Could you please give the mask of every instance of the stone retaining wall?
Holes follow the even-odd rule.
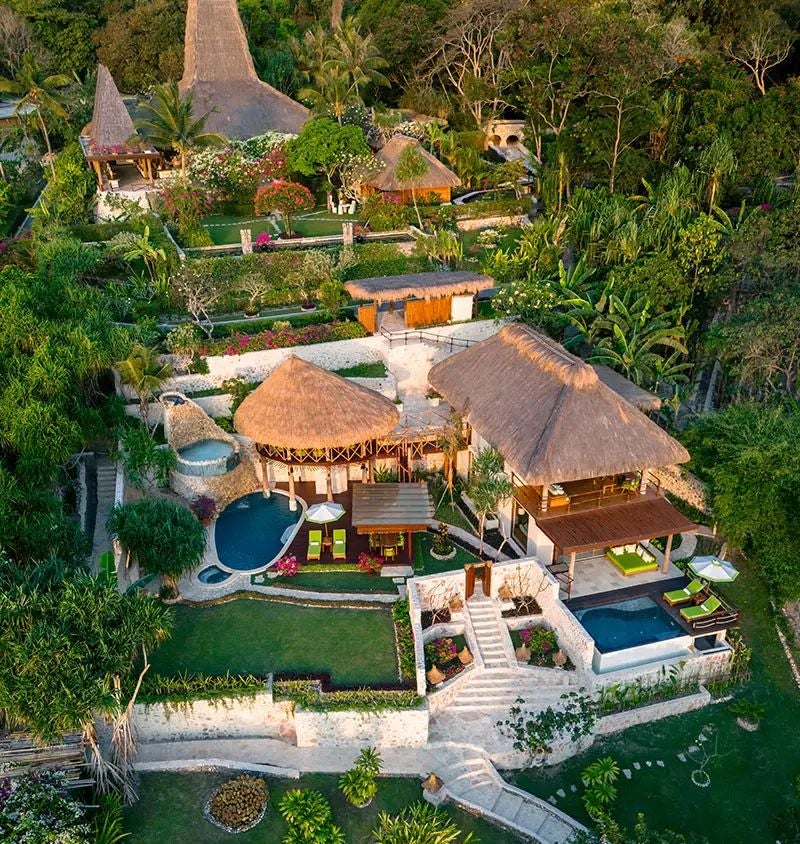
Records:
[[[702,686],[699,691],[694,694],[617,713],[599,718],[595,730],[596,736],[604,736],[619,732],[633,726],[658,720],[675,715],[682,714],[703,708],[711,702],[711,694]]]
[[[456,223],[458,229],[462,231],[472,231],[485,228],[494,227],[512,226],[516,227],[529,225],[530,221],[527,215],[499,215],[495,216],[472,219],[459,219]]]
[[[367,746],[388,747],[423,747],[427,746],[429,714],[425,705],[417,709],[381,710],[373,712],[345,711],[331,711],[323,712],[302,710],[298,705],[295,711],[294,720],[298,747],[317,747]]]
[[[650,470],[651,474],[663,490],[672,494],[683,501],[705,513],[709,512],[706,487],[704,483],[689,471],[679,465],[673,465]]]

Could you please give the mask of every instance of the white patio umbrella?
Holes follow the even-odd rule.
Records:
[[[335,522],[344,514],[345,510],[341,504],[326,501],[312,505],[307,509],[305,517],[307,521],[318,524],[323,524],[325,528],[325,533],[327,537],[327,527],[328,523]]]
[[[738,576],[739,572],[731,563],[715,556],[703,556],[695,557],[689,564],[689,568],[699,577],[707,581],[715,583],[720,583],[733,582]]]

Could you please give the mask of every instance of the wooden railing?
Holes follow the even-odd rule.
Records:
[[[701,619],[691,622],[693,631],[700,631],[725,626],[733,626],[739,622],[740,616],[740,610],[737,606],[725,600],[721,595],[711,592],[720,601],[721,607],[712,614]]]
[[[467,348],[479,341],[471,339],[455,337],[424,330],[413,329],[400,332],[390,332],[381,326],[381,335],[388,340],[391,349],[394,343],[401,343],[408,346],[409,341],[424,341],[431,342],[441,345],[448,346],[451,351],[455,348]]]

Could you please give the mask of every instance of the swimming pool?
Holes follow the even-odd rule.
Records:
[[[198,573],[197,578],[201,583],[209,585],[215,585],[223,582],[231,577],[231,573],[222,569],[215,565],[211,565],[203,569]]]
[[[217,476],[223,474],[232,469],[238,464],[239,455],[234,444],[225,440],[211,439],[205,439],[191,444],[178,450],[177,455],[177,471],[183,474],[193,476]]]
[[[663,641],[684,635],[682,629],[665,610],[648,596],[575,611],[575,616],[594,640],[596,649],[602,654]]]
[[[281,551],[292,529],[302,516],[301,511],[290,511],[288,496],[275,492],[267,499],[260,491],[238,499],[226,507],[217,519],[214,530],[215,542],[218,559],[223,566],[236,571],[262,571]]]

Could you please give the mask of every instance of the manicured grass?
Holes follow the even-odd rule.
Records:
[[[387,369],[385,363],[381,361],[362,363],[356,365],[335,370],[334,373],[343,377],[378,378],[385,378],[387,374]]]
[[[503,249],[505,251],[514,248],[522,235],[523,229],[519,227],[508,227],[502,229],[497,248]],[[477,245],[477,240],[482,229],[462,232],[460,237],[464,247],[465,251],[471,247]],[[491,250],[481,247],[478,254],[482,256]]]
[[[726,704],[717,704],[700,711],[636,727],[596,744],[590,751],[553,769],[527,772],[511,777],[514,782],[545,798],[564,788],[567,797],[558,801],[558,807],[586,823],[587,818],[581,803],[580,772],[594,759],[611,755],[622,767],[632,770],[632,780],[620,776],[615,810],[621,820],[631,826],[642,811],[653,828],[669,828],[689,836],[706,837],[711,844],[743,844],[753,842],[773,842],[780,836],[774,820],[792,806],[800,805],[793,793],[793,780],[800,771],[796,739],[800,715],[800,697],[777,639],[767,593],[758,575],[746,561],[739,561],[741,577],[721,591],[742,608],[744,636],[752,649],[753,680],[736,695],[762,703],[767,709],[759,731],[750,733],[740,728]],[[697,788],[689,778],[695,765],[676,758],[696,742],[705,725],[712,725],[719,737],[719,755],[706,770],[712,778],[709,788]],[[572,784],[579,786],[576,795],[569,790]],[[654,761],[663,760],[665,768],[657,767]],[[641,771],[634,770],[633,762],[641,763]]]
[[[419,533],[414,535],[415,571],[416,575],[424,575],[462,569],[465,564],[478,562],[478,557],[455,544],[456,555],[449,560],[438,560],[429,555],[433,540],[433,535],[429,533]]]
[[[217,785],[235,775],[234,771],[194,773],[146,773],[141,775],[140,802],[124,810],[126,831],[132,832],[125,844],[220,844],[234,841],[238,844],[278,844],[287,831],[277,811],[278,802],[285,792],[297,788],[308,788],[321,791],[331,803],[335,821],[342,827],[349,843],[362,844],[371,840],[371,832],[381,811],[394,813],[422,799],[420,784],[417,778],[380,778],[378,796],[368,808],[358,810],[347,804],[338,789],[338,777],[333,775],[307,775],[298,780],[269,778],[270,804],[265,818],[251,831],[233,836],[218,829],[202,818],[202,808],[207,798]],[[452,807],[446,807],[441,810],[452,816],[465,833],[474,832],[473,844],[515,844],[519,839],[488,823]]]
[[[301,572],[293,577],[281,577],[266,580],[267,586],[277,586],[296,589],[327,592],[380,593],[389,593],[396,594],[397,590],[391,579],[359,572]]]
[[[436,520],[458,527],[469,532],[473,530],[472,526],[456,504],[451,503],[449,495],[446,495],[438,505],[435,512],[435,516]],[[435,499],[441,496],[441,492],[433,492]]]
[[[203,224],[208,230],[214,245],[234,245],[240,243],[240,228],[250,228],[254,240],[259,233],[266,231],[273,238],[277,236],[275,224],[266,218],[258,218],[254,214],[241,216],[215,214],[204,217]],[[348,216],[337,217],[323,208],[310,213],[299,216],[291,221],[294,233],[306,237],[334,235],[342,235],[342,222],[358,222],[355,218]],[[278,229],[282,230],[283,226],[279,221]]]
[[[393,622],[388,609],[361,609],[310,607],[274,601],[240,599],[225,604],[203,607],[177,606],[172,638],[157,649],[151,658],[153,674],[174,675],[182,672],[221,675],[227,672],[264,675],[270,672],[329,673],[332,683],[342,686],[380,684],[398,682]]]

